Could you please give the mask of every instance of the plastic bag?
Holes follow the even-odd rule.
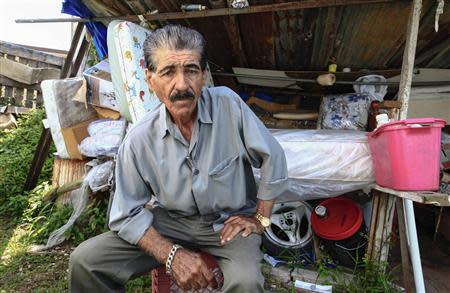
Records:
[[[367,94],[371,97],[371,101],[377,100],[378,101],[382,102],[387,92],[388,86],[386,85],[361,85],[355,84],[353,87],[356,93]],[[368,75],[360,77],[355,81],[360,82],[386,82],[386,78],[384,76],[378,75]]]
[[[368,145],[367,133],[359,131],[331,130],[296,130],[270,130],[285,152],[288,170],[289,184],[289,189],[278,198],[278,202],[298,200],[306,200],[336,196],[352,191],[371,188],[375,181],[373,171],[373,167]],[[259,180],[260,174],[259,169],[254,169],[255,178]]]
[[[123,120],[116,120],[103,119],[92,122],[88,127],[88,132],[90,136],[84,139],[78,146],[80,153],[88,157],[98,157],[103,156],[114,157],[117,153],[126,129],[126,122]]]

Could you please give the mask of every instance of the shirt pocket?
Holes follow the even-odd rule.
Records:
[[[246,198],[243,191],[245,182],[243,182],[244,176],[242,168],[240,164],[240,155],[234,155],[218,163],[209,173],[208,192],[208,197],[210,201],[212,209],[215,211],[223,210],[230,211],[238,209],[245,204],[245,200]]]
[[[238,155],[227,158],[219,163],[210,171],[209,172],[209,176],[213,178],[218,178],[222,176],[227,174],[228,172],[233,171],[239,157],[239,155]]]

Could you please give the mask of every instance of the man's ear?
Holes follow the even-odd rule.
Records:
[[[205,86],[208,75],[207,69],[205,68],[202,73],[202,87],[204,87]]]
[[[153,74],[147,67],[145,70],[146,80],[147,78],[147,84],[150,90],[153,91],[154,91],[153,88],[153,82],[152,78]]]

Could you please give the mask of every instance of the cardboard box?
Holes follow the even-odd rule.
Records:
[[[87,102],[90,104],[102,107],[113,110],[119,112],[119,108],[116,100],[114,88],[111,78],[111,73],[109,65],[109,61],[106,59],[84,71],[83,75],[87,82],[88,87],[87,96]]]
[[[88,137],[88,133],[87,128],[91,122],[97,120],[96,118],[94,119],[90,119],[86,121],[77,124],[71,127],[61,128],[61,132],[66,146],[67,152],[69,155],[70,159],[77,159],[81,160],[85,158],[79,151],[78,146],[84,138]]]

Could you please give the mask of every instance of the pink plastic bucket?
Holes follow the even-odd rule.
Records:
[[[434,118],[420,118],[418,119],[410,119],[392,122],[381,126],[369,134],[368,140],[373,162],[376,182],[381,186],[399,190],[437,190],[439,187],[439,172],[441,141],[441,130],[445,125],[445,120]]]

